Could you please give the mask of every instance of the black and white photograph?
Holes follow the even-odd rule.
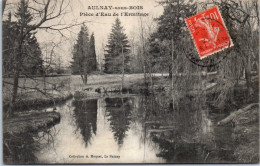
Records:
[[[259,0],[253,0],[1,0],[2,17],[2,57],[2,163],[6,165],[51,164],[197,164],[259,164],[259,19]]]

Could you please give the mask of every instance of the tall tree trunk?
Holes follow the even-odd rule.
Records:
[[[86,86],[87,83],[87,75],[88,77],[87,71],[84,70],[83,79],[85,80],[83,81]]]
[[[249,98],[252,94],[253,92],[252,84],[251,75],[251,69],[250,60],[249,58],[251,57],[247,56],[249,57],[245,57],[244,63],[245,69],[245,76],[247,88],[247,94]]]
[[[172,109],[174,109],[174,80],[173,71],[173,67],[174,53],[174,49],[173,38],[171,38],[171,62],[172,60],[171,65],[171,92],[173,105],[172,103]]]
[[[7,116],[9,117],[14,115],[14,109],[15,103],[17,99],[17,96],[19,83],[20,67],[21,63],[22,44],[20,44],[18,48],[18,51],[16,55],[15,56],[14,62],[15,64],[15,68],[14,72],[15,71],[13,80],[15,81],[13,81],[12,94],[11,103],[7,112]]]
[[[142,21],[140,18],[141,28],[141,37],[142,41],[143,55],[143,60],[144,64],[143,68],[144,76],[144,84],[147,85],[147,79],[146,76],[147,78],[146,69],[146,56],[145,43],[144,39],[143,30],[144,29],[143,26]]]
[[[20,71],[18,70],[16,70],[14,77],[14,79],[12,91],[12,98],[11,103],[8,110],[7,115],[7,117],[13,116],[14,114],[14,108],[17,97],[18,88],[19,82],[19,75]]]
[[[143,69],[144,75],[144,80],[145,86],[147,84],[147,80],[146,67],[145,60],[144,63]]]
[[[172,67],[173,69],[172,65],[173,67],[172,63],[171,61],[171,63],[168,67],[169,74],[169,78],[172,78]]]
[[[150,84],[153,89],[153,81],[152,70],[151,61],[149,64],[149,69],[150,83]]]
[[[80,74],[83,84],[86,85],[87,84],[86,79],[87,81],[87,75],[85,74],[85,70],[84,70],[80,72]]]
[[[122,46],[122,56],[123,60],[122,64],[123,62],[122,74],[122,78],[121,91],[123,91],[124,83],[124,79],[125,65],[125,61],[124,63],[125,59],[123,51],[123,44]]]
[[[17,97],[19,82],[20,68],[22,61],[22,49],[24,37],[23,30],[24,25],[23,22],[20,28],[19,41],[17,44],[18,44],[18,48],[16,53],[15,54],[14,62],[13,62],[15,65],[14,75],[14,79],[12,91],[12,97],[10,106],[8,111],[7,112],[7,116],[13,116],[14,114],[14,106],[17,99]]]
[[[87,75],[87,69],[86,68],[87,64],[85,64],[83,70],[81,67],[80,71],[80,75],[84,85],[88,84],[87,83],[87,77],[88,73]]]
[[[84,77],[81,73],[80,75],[83,83],[84,85]]]
[[[85,73],[84,78],[84,84],[86,85],[88,80],[88,76],[87,73]]]

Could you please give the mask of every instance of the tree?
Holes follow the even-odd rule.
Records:
[[[13,107],[17,97],[17,94],[19,82],[19,78],[21,69],[21,65],[23,60],[24,52],[24,46],[26,39],[30,38],[30,33],[29,29],[31,29],[31,27],[30,22],[31,22],[33,18],[28,8],[28,1],[22,0],[21,0],[18,6],[17,12],[15,14],[16,19],[17,17],[18,23],[17,21],[18,29],[18,37],[16,41],[14,41],[14,49],[16,50],[14,53],[14,75],[13,88],[12,99],[10,108],[8,112],[9,116],[13,114]]]
[[[181,57],[177,54],[183,54],[182,50],[183,48],[183,44],[182,42],[185,34],[187,33],[185,27],[186,29],[185,18],[192,16],[195,12],[197,7],[196,4],[191,1],[173,0],[163,0],[158,3],[163,6],[164,10],[163,15],[156,19],[158,23],[158,27],[157,31],[151,37],[150,43],[151,43],[149,52],[152,54],[152,57],[156,57],[159,62],[161,62],[161,68],[168,66],[169,71],[169,75],[171,78],[171,94],[173,103],[172,107],[174,107],[174,102],[178,96],[179,93],[177,91],[181,89],[180,86],[185,85],[181,83],[179,84],[177,81],[180,68],[183,68],[183,66],[186,66],[185,56]],[[189,82],[186,80],[182,80],[182,82]],[[176,77],[172,77],[175,73]],[[165,56],[160,56],[161,53]],[[150,58],[153,59],[155,58]]]
[[[84,84],[87,84],[87,75],[93,71],[96,71],[97,67],[95,48],[95,46],[94,42],[95,42],[94,38],[94,34],[91,35],[91,39],[89,39],[89,35],[87,27],[84,25],[83,25],[78,35],[78,38],[76,43],[74,46],[73,50],[72,73],[75,74],[80,74]]]
[[[149,39],[151,36],[155,28],[154,23],[154,19],[152,18],[147,18],[149,19],[144,22],[142,17],[140,17],[139,22],[140,30],[139,35],[140,41],[139,54],[141,57],[142,66],[144,75],[144,81],[145,85],[149,85],[147,83],[147,70],[149,73],[150,83],[153,88],[152,73],[152,66],[153,60],[150,56],[149,51],[149,46],[150,42]],[[146,24],[146,26],[143,26],[144,23],[147,23]]]
[[[184,27],[186,27],[184,20],[194,14],[196,10],[196,3],[192,4],[192,1],[186,2],[179,0],[165,0],[158,3],[164,6],[164,10],[163,15],[162,15],[157,19],[158,23],[158,29],[155,35],[157,37],[153,40],[159,39],[161,41],[165,40],[169,43],[170,47],[170,54],[172,63],[170,64],[169,65],[169,74],[171,78],[173,67],[173,59],[177,59],[177,55],[174,51],[177,49],[181,35],[184,31]]]
[[[218,86],[216,89],[218,95],[215,97],[214,104],[220,109],[224,109],[228,105],[238,106],[242,102],[236,102],[235,98],[239,95],[235,95],[236,90],[239,85],[239,80],[245,79],[246,83],[246,87],[247,93],[243,93],[245,98],[249,101],[253,99],[255,94],[253,89],[254,87],[252,77],[252,66],[254,66],[257,70],[258,66],[253,65],[260,62],[258,57],[259,51],[259,32],[258,28],[254,28],[259,26],[258,7],[256,0],[250,1],[237,2],[229,0],[230,1],[223,1],[219,2],[210,0],[210,1],[204,3],[206,6],[217,5],[221,12],[224,21],[228,30],[229,30],[229,34],[234,44],[230,52],[225,59],[225,61],[221,62],[219,66],[217,78],[217,83],[222,86]]]
[[[14,68],[14,64],[12,63],[14,60],[15,55],[16,53],[15,44],[17,40],[17,37],[19,33],[19,28],[17,25],[17,23],[11,21],[11,14],[9,11],[8,16],[8,20],[3,22],[2,29],[3,27],[3,43],[2,48],[3,46],[2,58],[3,64],[2,66],[3,76],[8,76],[12,74],[13,74]]]
[[[22,70],[21,72],[25,74],[33,75],[37,74],[41,74],[43,69],[42,66],[43,66],[42,53],[38,42],[33,33],[31,36],[30,34],[30,38],[28,38],[24,45],[24,49],[25,54],[23,58],[22,66]]]
[[[11,13],[9,13],[8,18],[9,16],[8,20],[3,22],[3,51],[4,49],[3,56],[3,75],[8,76],[13,75],[13,66],[14,68],[13,61],[17,50],[15,48],[15,44],[18,40],[19,28],[19,26],[17,22],[11,21]],[[39,44],[34,34],[35,33],[29,33],[27,39],[26,37],[23,46],[23,53],[22,60],[20,68],[21,68],[21,74],[27,74],[31,75],[38,74],[42,71],[42,55],[41,50],[39,46]]]
[[[107,73],[123,73],[124,71],[128,72],[129,70],[129,66],[128,64],[130,59],[128,54],[129,54],[130,51],[129,46],[129,42],[125,33],[124,35],[124,30],[119,19],[118,18],[115,20],[115,24],[112,26],[112,30],[110,34],[108,39],[108,43],[106,46],[107,48],[105,56],[105,67],[104,72]]]
[[[11,99],[9,103],[8,111],[7,112],[7,116],[12,116],[14,111],[14,107],[17,99],[18,90],[19,86],[19,77],[21,73],[21,69],[23,61],[25,55],[24,50],[28,49],[28,45],[26,45],[26,41],[31,37],[31,34],[36,33],[38,29],[52,30],[57,31],[62,35],[62,31],[67,29],[80,24],[61,24],[60,22],[56,23],[54,20],[59,18],[68,12],[66,9],[68,6],[69,2],[66,4],[65,0],[52,0],[54,1],[49,0],[35,1],[30,2],[30,4],[28,0],[21,0],[16,4],[18,4],[17,12],[14,14],[17,19],[17,26],[15,30],[17,38],[17,40],[13,41],[13,47],[8,49],[13,51],[13,61],[12,59],[13,68],[12,72],[13,78],[12,86]],[[38,90],[42,92],[39,88],[32,88]],[[5,0],[6,6],[9,5]],[[3,10],[4,13],[7,10]],[[11,3],[16,3],[12,1]]]
[[[157,33],[155,33],[150,36],[149,45],[149,47],[150,59],[154,59],[155,60],[151,61],[151,66],[155,68],[159,69],[159,71],[161,71],[166,72],[169,67],[169,65],[170,67],[172,62],[170,61],[169,60],[169,55],[171,54],[171,50],[168,48],[170,48],[170,44],[167,40],[161,41],[157,39]],[[166,68],[166,71],[165,70]]]
[[[89,47],[90,60],[89,64],[92,66],[90,67],[92,71],[96,71],[97,69],[97,61],[96,56],[95,45],[95,41],[94,34],[93,32],[90,38],[90,42],[89,45],[90,49]]]
[[[84,25],[83,25],[78,35],[78,38],[76,43],[74,46],[73,51],[73,55],[72,70],[73,74],[80,74],[83,82],[85,85],[87,82],[87,59],[89,48],[89,36],[87,27]]]

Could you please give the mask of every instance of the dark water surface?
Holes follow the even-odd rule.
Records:
[[[164,95],[152,95],[148,96],[136,95],[119,95],[111,97],[106,97],[98,99],[72,99],[56,109],[61,115],[61,119],[60,123],[49,129],[35,134],[28,134],[17,136],[16,138],[9,136],[13,139],[11,148],[6,154],[10,152],[15,152],[10,154],[11,158],[6,157],[7,162],[14,163],[232,163],[237,161],[233,156],[235,147],[232,136],[233,132],[231,127],[217,127],[215,123],[225,115],[209,113],[207,107],[192,99],[185,99],[181,103],[173,105]]]

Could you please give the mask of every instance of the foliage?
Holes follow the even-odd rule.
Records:
[[[161,40],[156,39],[157,33],[155,33],[151,35],[149,42],[149,52],[152,57],[153,61],[151,62],[152,67],[157,69],[157,71],[162,71],[166,69],[171,65],[171,61],[169,61],[170,56],[171,52],[170,48],[169,41],[165,40],[163,41],[159,41]]]
[[[14,15],[18,18],[18,22],[12,21],[11,20],[11,13],[9,13],[9,18],[7,21],[3,21],[3,58],[2,56],[3,64],[3,75],[8,76],[14,75],[15,70],[14,69],[14,65],[13,61],[15,60],[15,55],[19,53],[17,48],[19,40],[18,38],[20,33],[19,28],[21,23],[19,18],[21,17],[21,7],[18,7],[18,12]],[[30,75],[39,74],[42,72],[42,66],[43,62],[42,57],[42,53],[37,40],[34,34],[35,33],[29,33],[24,40],[22,47],[22,53],[20,65],[21,74],[26,74]],[[31,21],[31,17],[30,13],[26,10],[25,16],[26,24],[27,24]]]
[[[95,41],[94,34],[93,32],[90,38],[90,41],[89,46],[90,44],[89,48],[90,46],[89,50],[90,58],[89,62],[90,60],[89,65],[92,67],[90,67],[92,71],[96,71],[97,69],[97,63],[96,56],[95,45]]]
[[[240,79],[245,79],[246,83],[247,91],[246,93],[248,102],[251,99],[253,94],[252,71],[258,71],[259,57],[258,58],[259,48],[259,29],[254,27],[258,27],[259,25],[257,14],[258,12],[257,5],[257,1],[247,1],[238,3],[231,1],[217,3],[219,2],[213,2],[214,4],[219,6],[220,9],[227,28],[234,44],[231,53],[224,52],[223,55],[227,54],[227,58],[219,64],[218,72],[220,72],[216,78],[216,82],[220,85],[216,89],[217,95],[214,101],[214,105],[223,110],[227,104],[230,105],[230,104],[235,106],[239,104],[234,100],[235,87],[237,87]],[[240,15],[235,15],[233,14],[240,11]],[[243,19],[243,14],[245,16]]]
[[[164,6],[164,10],[163,15],[156,19],[158,23],[158,28],[156,32],[151,35],[150,40],[150,47],[149,51],[152,57],[155,61],[151,63],[154,67],[156,64],[159,69],[169,68],[169,72],[171,73],[172,62],[168,60],[171,59],[171,54],[174,54],[174,59],[177,59],[177,52],[181,44],[181,39],[183,38],[183,34],[186,32],[185,28],[186,26],[184,20],[188,17],[192,16],[194,14],[197,7],[196,4],[191,2],[192,1],[186,2],[178,0],[171,0],[169,1],[162,1],[158,3]]]
[[[87,27],[84,25],[83,25],[78,35],[78,38],[76,43],[74,46],[72,54],[73,54],[72,69],[72,73],[75,74],[80,74],[84,83],[87,83],[87,74],[91,73],[92,71],[96,71],[97,67],[97,64],[96,59],[94,34],[92,34],[90,40],[89,37],[89,33]]]
[[[8,109],[7,114],[8,117],[14,115],[15,108],[15,104],[17,101],[18,94],[18,90],[23,89],[33,89],[45,94],[48,97],[45,86],[43,91],[37,87],[20,87],[19,85],[21,75],[29,78],[33,80],[37,80],[25,72],[37,71],[45,73],[42,63],[42,61],[39,57],[41,56],[41,52],[39,46],[35,37],[34,36],[38,29],[41,29],[59,31],[59,33],[63,35],[61,30],[65,30],[79,24],[67,25],[62,25],[58,23],[48,24],[52,22],[51,21],[59,18],[67,12],[65,9],[70,5],[64,3],[64,0],[59,1],[57,0],[47,0],[43,2],[23,0],[17,1],[8,1],[4,0],[3,3],[2,14],[4,14],[6,4],[7,5],[14,5],[17,7],[14,15],[15,15],[17,22],[12,24],[11,19],[11,14],[9,14],[5,31],[10,31],[4,34],[8,35],[2,40],[7,42],[4,45],[5,50],[3,50],[3,55],[7,50],[5,58],[4,56],[3,60],[8,63],[4,63],[5,68],[10,62],[11,69],[6,67],[5,72],[8,70],[11,71],[13,81],[10,83],[12,86],[11,94],[11,98]],[[44,78],[43,83],[46,84],[45,77]],[[57,25],[61,25],[60,27],[53,27]],[[11,12],[11,9],[7,10]],[[12,29],[8,28],[12,27]]]
[[[195,12],[196,8],[197,8],[195,3],[192,3],[192,1],[186,2],[179,0],[172,0],[168,1],[162,1],[158,3],[164,6],[164,10],[163,15],[162,15],[157,19],[159,26],[157,31],[159,39],[163,40],[165,39],[170,40],[173,38],[176,40],[184,30],[184,27],[186,27],[185,22],[184,23],[185,18],[192,16]]]
[[[105,56],[105,67],[104,72],[107,73],[122,73],[120,72],[124,69],[127,73],[129,70],[129,59],[130,61],[129,55],[128,55],[130,51],[129,48],[130,47],[128,43],[129,43],[126,34],[123,33],[123,29],[124,30],[119,19],[118,18],[115,20],[115,24],[112,26],[112,30],[110,34],[108,39],[108,43],[106,46],[107,48]],[[123,64],[123,59],[124,59],[124,63]],[[121,56],[124,56],[124,58],[123,57]]]

